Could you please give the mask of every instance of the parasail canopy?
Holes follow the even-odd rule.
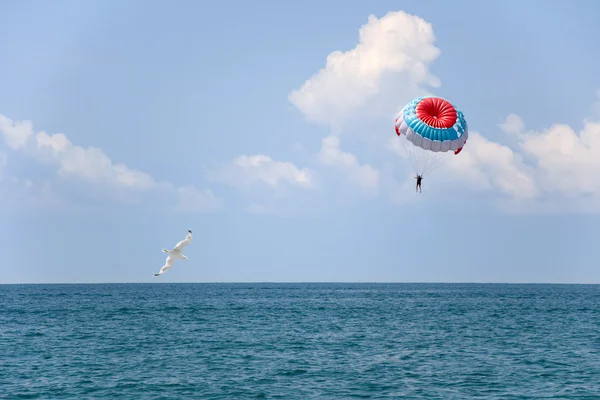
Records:
[[[445,99],[438,97],[418,97],[407,104],[401,111],[396,119],[395,128],[397,135],[403,139],[405,149],[412,163],[416,173],[422,176],[439,166],[444,159],[443,154],[451,151],[456,155],[460,153],[468,139],[468,126],[462,111]]]

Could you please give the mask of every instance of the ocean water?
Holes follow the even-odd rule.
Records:
[[[13,399],[309,399],[396,398],[419,399],[526,399],[531,398],[600,399],[600,285],[402,284],[102,284],[94,285],[0,285],[0,398]]]

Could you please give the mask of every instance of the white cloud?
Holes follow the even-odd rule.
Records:
[[[4,138],[7,145],[14,150],[19,149],[25,146],[30,138],[34,133],[32,123],[29,121],[24,121],[19,123],[15,123],[4,115],[0,115],[0,133]]]
[[[152,176],[143,172],[131,169],[121,163],[114,163],[101,149],[94,147],[83,148],[72,144],[70,140],[62,133],[50,135],[44,132],[40,132],[34,135],[36,149],[44,158],[58,165],[58,174],[62,177],[76,177],[92,183],[104,183],[116,186],[142,190],[154,188],[157,184]]]
[[[356,156],[350,153],[344,152],[340,149],[340,139],[335,136],[330,136],[322,139],[322,146],[317,158],[320,163],[325,165],[332,166],[346,173],[350,180],[362,188],[372,190],[377,189],[379,182],[379,170],[368,164],[360,164]]]
[[[500,124],[500,128],[506,133],[516,135],[520,133],[524,130],[524,123],[522,119],[518,115],[514,114],[509,114],[506,118],[503,123]]]
[[[211,211],[221,206],[210,190],[201,191],[190,187],[179,188],[168,182],[157,182],[150,174],[130,168],[122,163],[115,163],[100,149],[96,147],[85,148],[72,143],[64,133],[48,134],[44,132],[34,132],[32,123],[28,121],[19,122],[13,121],[5,116],[0,115],[0,134],[11,149],[26,151],[42,162],[56,167],[58,176],[64,179],[75,178],[89,183],[98,184],[113,188],[139,191],[156,190],[174,192],[179,195],[179,203],[183,204],[182,209],[200,211]]]
[[[208,168],[204,173],[209,181],[221,183],[234,188],[239,194],[246,212],[255,214],[285,216],[286,215],[298,215],[305,212],[307,204],[312,202],[317,194],[314,190],[317,185],[315,172],[307,168],[300,168],[290,162],[277,161],[266,155],[241,155],[229,162]]]
[[[460,153],[452,157],[448,163],[448,168],[453,170],[452,177],[477,189],[495,189],[508,196],[520,199],[530,199],[539,196],[539,189],[534,177],[534,170],[525,164],[521,156],[507,146],[493,142],[482,136],[478,132],[470,131],[469,140]]]
[[[537,180],[547,193],[559,193],[568,197],[593,196],[600,206],[600,181],[598,177],[600,173],[600,123],[585,121],[583,129],[578,133],[567,125],[557,124],[542,132],[528,132],[521,135],[519,146],[524,153],[533,159],[537,169]]]
[[[538,203],[529,203],[535,207],[543,204],[546,209],[568,211],[595,212],[600,211],[600,167],[600,123],[585,119],[583,128],[578,132],[566,124],[555,124],[540,132],[526,130],[521,118],[517,115],[511,113],[500,126],[503,131],[516,137],[517,141],[514,149],[493,142],[474,132],[470,134],[469,142],[451,165],[466,182],[477,188],[488,189],[496,189],[515,199],[535,199]]]
[[[303,84],[301,88],[290,93],[289,99],[309,120],[330,125],[339,129],[346,119],[362,108],[385,88],[384,77],[391,74],[403,75],[406,79],[403,85],[389,85],[388,93],[394,93],[396,99],[408,100],[415,94],[422,92],[421,86],[439,86],[439,79],[429,72],[428,65],[439,56],[440,50],[433,45],[435,38],[431,25],[422,19],[402,11],[390,12],[380,19],[370,14],[367,23],[359,29],[359,43],[352,49],[344,52],[334,51],[328,55],[325,67],[315,74]]]
[[[247,187],[259,182],[267,185],[271,187],[275,187],[283,183],[303,188],[312,188],[312,172],[305,168],[301,169],[292,163],[277,161],[266,155],[241,155],[234,159],[233,162],[216,170],[207,172],[209,179],[223,183],[235,187]]]

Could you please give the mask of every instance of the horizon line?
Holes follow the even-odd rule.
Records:
[[[149,284],[207,284],[211,285],[218,284],[283,284],[287,285],[292,284],[393,284],[435,284],[458,285],[600,285],[600,283],[562,282],[490,282],[460,281],[452,281],[448,282],[440,281],[219,281],[175,282],[162,282],[156,281],[152,282],[140,281],[135,282],[8,282],[6,283],[0,282],[0,285],[102,285]]]

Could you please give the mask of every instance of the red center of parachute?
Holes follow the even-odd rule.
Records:
[[[451,128],[456,123],[457,115],[455,108],[447,101],[441,98],[433,97],[423,99],[419,102],[416,108],[416,113],[418,118],[429,126],[436,128]]]

